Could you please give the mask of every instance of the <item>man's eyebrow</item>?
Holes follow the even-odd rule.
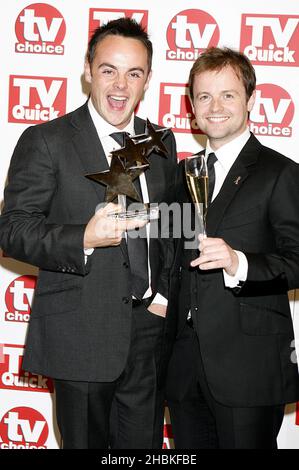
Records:
[[[238,91],[234,89],[226,89],[228,90],[223,90],[222,93],[230,93],[235,92],[233,93],[238,93]]]
[[[224,89],[223,91],[222,89],[220,93],[233,93],[231,92],[239,94],[239,92],[237,90],[233,89]],[[207,91],[201,90],[195,95],[198,96],[202,94],[212,95],[211,94],[211,93]]]
[[[113,65],[105,62],[98,65],[100,66],[98,66],[99,68],[103,67],[107,67],[112,68],[116,70],[118,68]]]
[[[98,67],[100,68],[103,67],[107,67],[111,68],[115,70],[117,70],[117,67],[109,63],[103,62],[105,63],[101,63]],[[136,66],[129,69],[128,72],[137,71],[141,71],[139,72],[145,73],[145,70],[141,67]]]

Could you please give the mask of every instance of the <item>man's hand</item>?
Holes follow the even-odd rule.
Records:
[[[202,270],[218,269],[221,268],[225,270],[228,275],[233,276],[236,274],[238,268],[239,262],[238,257],[234,250],[221,238],[205,238],[199,237],[200,242],[199,247],[200,252],[200,256],[191,262],[191,266],[194,267],[198,266]]]
[[[148,310],[152,313],[154,314],[165,318],[166,316],[167,307],[164,305],[152,303],[152,304],[149,305]]]
[[[148,221],[139,219],[123,220],[119,220],[109,216],[109,213],[117,213],[122,211],[122,206],[110,203],[103,208],[98,210],[95,214],[89,221],[86,227],[84,235],[84,249],[100,247],[116,246],[120,244],[122,239],[122,236],[125,231],[143,227]]]

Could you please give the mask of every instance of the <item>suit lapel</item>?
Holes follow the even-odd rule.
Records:
[[[225,213],[231,202],[243,185],[257,161],[261,145],[257,139],[252,134],[251,136],[240,153],[225,179],[225,180],[218,194],[208,209],[207,220],[207,230],[208,236],[215,236],[218,228],[223,218]]]
[[[72,117],[71,123],[74,129],[73,138],[73,143],[75,150],[79,157],[83,168],[83,177],[87,174],[100,172],[109,169],[106,157],[95,127],[88,110],[87,104],[84,104]],[[104,201],[106,188],[102,185],[89,179],[90,186],[96,191],[100,203]]]

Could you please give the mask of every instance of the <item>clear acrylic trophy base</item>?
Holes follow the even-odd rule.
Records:
[[[159,219],[159,207],[158,203],[133,203],[126,209],[126,196],[122,195],[118,195],[118,204],[124,209],[120,212],[112,212],[107,215],[110,217],[120,220],[127,220],[138,219],[151,221]],[[130,211],[130,206],[133,208]]]
[[[152,204],[144,204],[144,208],[139,210],[133,210],[131,211],[129,210],[117,213],[108,213],[109,217],[120,220],[128,220],[137,219],[146,220],[150,221],[159,219],[159,209],[158,204],[150,203]]]

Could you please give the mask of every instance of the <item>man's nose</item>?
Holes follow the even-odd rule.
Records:
[[[114,82],[114,87],[120,89],[125,89],[127,86],[127,80],[125,75],[121,74],[117,74],[116,78]]]
[[[223,103],[221,99],[221,97],[213,97],[211,101],[211,110],[214,112],[221,110],[223,107]]]

